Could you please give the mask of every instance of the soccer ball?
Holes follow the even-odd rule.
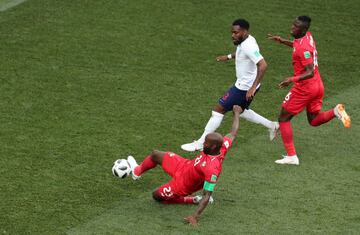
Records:
[[[114,166],[112,168],[112,172],[114,176],[122,179],[127,177],[131,173],[131,169],[129,163],[124,159],[119,159],[114,162]]]

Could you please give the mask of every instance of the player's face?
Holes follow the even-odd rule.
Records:
[[[293,23],[291,29],[291,34],[294,38],[298,38],[303,36],[304,34],[304,26],[302,22],[296,19]]]
[[[231,32],[232,34],[232,38],[234,45],[239,45],[245,38],[246,32],[247,31],[243,29],[239,26],[237,25],[233,25],[235,26],[232,26]]]

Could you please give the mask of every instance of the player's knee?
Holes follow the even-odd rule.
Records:
[[[312,126],[319,126],[319,123],[315,121],[312,119],[313,120],[308,120],[309,124]]]
[[[163,201],[163,197],[162,199],[161,194],[160,196],[158,190],[157,190],[155,191],[154,191],[152,195],[154,200],[158,202],[162,202]]]
[[[164,152],[157,150],[153,150],[151,154],[151,159],[158,164],[161,164],[162,163],[162,159],[164,155]]]

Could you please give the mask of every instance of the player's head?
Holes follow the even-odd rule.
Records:
[[[311,19],[310,17],[306,16],[298,16],[294,21],[292,26],[291,29],[291,35],[295,38],[299,38],[304,36],[310,27]]]
[[[242,43],[241,42],[245,40],[248,35],[248,31],[250,26],[248,21],[247,21],[244,19],[238,19],[233,22],[231,31],[232,35],[232,38],[234,45],[238,45]]]
[[[216,133],[211,133],[206,136],[205,141],[203,145],[203,151],[205,154],[214,155],[218,155],[222,146],[223,142],[223,137],[221,134],[214,132]]]

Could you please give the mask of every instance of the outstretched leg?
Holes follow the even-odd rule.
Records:
[[[326,123],[331,120],[335,117],[338,117],[339,120],[341,120],[345,128],[349,128],[351,124],[351,120],[349,115],[346,113],[345,108],[343,104],[337,104],[335,108],[324,112],[307,112],[307,116],[309,124],[313,126],[318,126],[323,124]]]
[[[143,162],[139,165],[137,163],[135,159],[131,156],[127,157],[129,158],[127,159],[130,165],[132,172],[133,179],[139,179],[142,173],[143,173],[157,166],[162,164],[163,158],[166,152],[158,151],[159,150],[154,150],[150,155],[145,158]]]
[[[308,121],[311,126],[318,126],[328,122],[334,118],[335,116],[334,108],[330,110],[322,112],[309,112],[308,110],[307,115]]]
[[[207,124],[201,137],[197,140],[191,143],[185,144],[182,145],[181,148],[186,151],[193,152],[193,151],[202,150],[204,141],[207,134],[215,132],[218,127],[220,126],[223,119],[225,113],[227,112],[224,107],[219,104],[213,109],[212,114]]]
[[[269,128],[268,129],[270,133],[270,140],[271,140],[275,139],[277,132],[279,128],[279,124],[276,122],[271,121],[264,117],[260,115],[254,111],[250,109],[244,109],[243,113],[240,114],[240,117],[246,120],[256,124],[260,124],[267,128]]]

